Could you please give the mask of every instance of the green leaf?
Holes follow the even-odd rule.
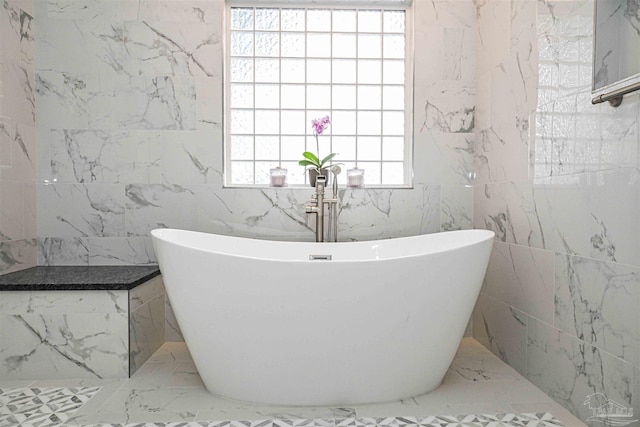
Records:
[[[322,160],[320,163],[320,166],[324,165],[326,163],[330,160],[334,158],[338,153],[331,153],[323,159]]]
[[[301,160],[297,163],[301,166],[310,166],[317,167],[316,163],[312,162],[308,160]]]
[[[313,162],[317,165],[319,165],[319,161],[318,157],[314,154],[310,152],[306,151],[307,152],[303,152],[303,157]]]

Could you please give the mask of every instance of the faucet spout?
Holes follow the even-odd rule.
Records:
[[[323,175],[318,175],[316,181],[316,192],[315,197],[317,210],[316,211],[316,242],[324,242],[324,197],[326,181],[326,177]]]
[[[316,190],[309,205],[304,206],[308,218],[311,214],[316,216],[316,224],[315,228],[316,242],[325,242],[325,205],[327,205],[328,211],[328,241],[337,241],[337,185],[334,174],[333,198],[325,197],[327,181],[327,177],[323,175],[319,175],[316,180]]]
[[[329,225],[328,229],[329,241],[333,242],[337,242],[338,239],[337,234],[338,212],[338,185],[337,176],[340,174],[341,170],[340,166],[334,165],[331,170],[333,177],[332,181],[333,197],[331,201],[328,205],[329,211]]]

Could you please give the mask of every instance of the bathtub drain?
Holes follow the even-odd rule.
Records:
[[[309,255],[309,260],[332,260],[332,255]]]

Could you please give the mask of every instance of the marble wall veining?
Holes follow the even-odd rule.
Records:
[[[305,222],[304,205],[312,194],[310,188],[224,188],[222,147],[223,29],[223,0],[137,1],[99,0],[90,2],[54,0],[35,2],[35,90],[37,141],[38,252],[40,264],[144,264],[156,262],[148,232],[156,227],[172,227],[258,238],[312,240],[314,235]],[[340,190],[339,236],[341,240],[367,240],[466,228],[472,226],[472,198],[475,79],[475,1],[415,1],[414,180],[412,189]]]
[[[130,372],[129,323],[129,292],[125,290],[110,291],[3,291],[0,300],[0,330],[2,362],[0,366],[0,377],[4,380],[106,378],[127,378]],[[138,347],[135,342],[131,351],[137,353]]]
[[[590,104],[593,0],[414,0],[414,184],[412,189],[342,190],[339,229],[341,240],[367,240],[473,227],[493,229],[497,237],[483,289],[474,314],[474,337],[584,421],[591,413],[584,401],[597,391],[640,414],[640,298],[640,94],[628,95],[620,108]],[[0,8],[0,250],[0,273],[26,267],[37,263],[50,265],[148,264],[156,262],[148,232],[155,227],[173,227],[259,238],[309,240],[314,236],[305,221],[303,206],[312,192],[306,188],[223,188],[222,32],[224,5],[223,0],[124,1],[6,0]],[[166,338],[182,338],[167,304]],[[142,308],[155,315],[164,309],[157,297]]]
[[[129,376],[133,375],[164,343],[166,339],[165,326],[165,291],[161,276],[158,276],[129,291],[129,348]]]
[[[165,291],[161,276],[157,276],[129,290],[93,290],[89,289],[73,290],[35,290],[25,289],[0,292],[0,379],[5,380],[48,379],[88,379],[127,378],[134,374],[166,340],[165,327]]]
[[[8,0],[0,3],[0,274],[30,267],[36,265],[36,195],[35,112],[33,83],[34,75],[33,50],[34,41],[33,32],[33,6],[31,0]]]
[[[585,402],[590,394],[602,393],[608,398],[640,414],[640,318],[638,314],[640,283],[640,156],[640,94],[627,95],[619,109],[606,104],[591,105],[593,0],[488,0],[477,2],[478,35],[474,204],[473,226],[496,231],[496,241],[480,299],[474,313],[474,337],[584,421],[594,413]]]

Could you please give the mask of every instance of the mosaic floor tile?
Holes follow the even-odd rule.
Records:
[[[415,417],[363,417],[311,418],[290,419],[285,418],[266,420],[185,422],[109,424],[95,424],[90,427],[116,427],[563,427],[562,423],[549,413],[503,413],[497,414]],[[73,414],[96,394],[102,387],[55,387],[0,389],[0,427],[30,427],[69,426],[74,424],[66,424]]]
[[[563,425],[549,413],[536,414],[530,413],[521,413],[519,414],[495,414],[417,417],[355,418],[336,419],[332,420],[322,419],[319,424],[313,419],[271,420],[241,421],[186,422],[154,423],[115,424],[101,424],[100,427],[290,427],[327,425],[326,421],[332,421],[332,426],[339,427],[563,427]]]
[[[33,426],[43,427],[63,425],[75,411],[76,411],[100,390],[100,387],[76,387],[72,388],[56,387],[48,388],[34,388],[0,389],[0,427]]]

